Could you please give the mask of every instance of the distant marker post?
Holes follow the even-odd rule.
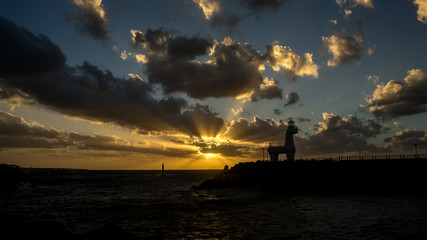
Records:
[[[165,176],[164,171],[164,163],[162,161],[162,176]]]

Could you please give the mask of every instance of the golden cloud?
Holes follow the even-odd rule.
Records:
[[[204,14],[206,19],[208,20],[215,14],[220,11],[221,8],[219,0],[193,0],[193,2],[197,4],[202,10]]]
[[[426,111],[425,105],[427,104],[427,76],[422,69],[413,69],[408,71],[408,76],[403,80],[405,81],[392,80],[385,84],[379,84],[371,96],[366,99],[368,105],[361,105],[361,107],[369,107],[369,109],[376,117],[391,118],[420,113]]]
[[[425,0],[414,0],[414,4],[418,7],[417,12],[417,17],[419,21],[423,23],[427,23],[427,1]]]
[[[298,76],[311,76],[317,78],[318,76],[318,66],[313,62],[311,53],[305,53],[303,57],[299,56],[288,47],[275,44],[271,46],[267,46],[267,59],[271,66],[274,71],[278,72],[283,69],[285,75],[293,79],[294,79]]]

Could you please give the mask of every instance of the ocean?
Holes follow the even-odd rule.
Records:
[[[119,232],[136,239],[427,239],[427,196],[359,195],[290,195],[279,192],[269,192],[253,189],[193,189],[192,187],[215,175],[218,171],[211,170],[189,171],[166,171],[166,176],[161,176],[161,171],[106,171],[49,169],[26,170],[29,181],[13,193],[0,195],[0,214],[2,231],[35,231],[34,225],[46,230],[38,235],[58,232],[57,228],[77,236],[102,236]]]

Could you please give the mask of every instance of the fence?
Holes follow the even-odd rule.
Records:
[[[345,156],[321,157],[305,157],[301,156],[295,159],[302,160],[334,160],[338,161],[345,160],[377,160],[398,159],[412,159],[427,158],[427,154],[376,154],[372,155],[357,155]]]

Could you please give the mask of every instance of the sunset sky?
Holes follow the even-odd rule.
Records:
[[[367,154],[413,154],[416,143],[420,154],[427,154],[427,0],[229,0],[168,0],[148,1],[126,0],[47,0],[43,1],[21,0],[0,1],[0,163],[16,164],[25,167],[56,167],[98,169],[159,169],[163,161],[168,169],[218,169],[244,161],[252,161],[262,158],[261,148],[272,144],[283,144],[287,122],[292,117],[300,131],[294,137],[297,149],[296,158]]]

